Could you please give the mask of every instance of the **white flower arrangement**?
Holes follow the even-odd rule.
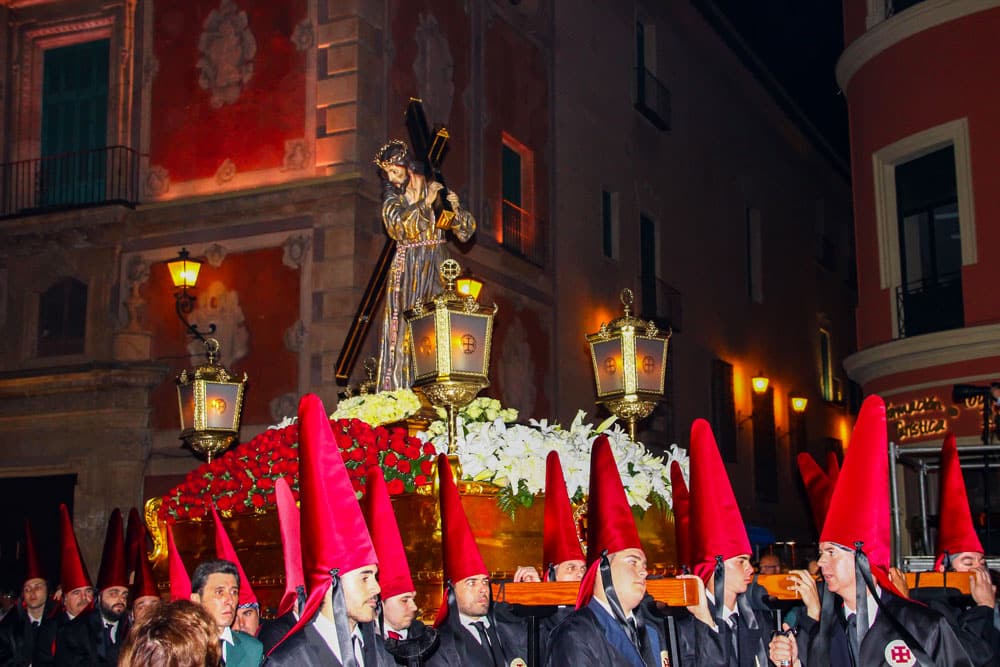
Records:
[[[671,506],[670,465],[673,460],[679,461],[687,479],[688,459],[684,450],[672,445],[666,457],[653,456],[641,443],[634,443],[612,417],[597,427],[585,422],[586,413],[580,410],[568,429],[544,420],[530,420],[528,425],[513,423],[517,417],[516,410],[504,409],[493,399],[478,399],[458,413],[458,451],[464,479],[491,482],[503,488],[501,503],[507,511],[513,511],[515,502],[530,507],[535,495],[545,492],[545,460],[550,450],[558,452],[570,497],[578,501],[588,494],[591,446],[601,432],[608,436],[630,504],[644,511],[653,503],[665,509]],[[433,443],[439,453],[447,453],[447,424],[436,420],[419,438]]]
[[[336,411],[331,415],[331,419],[358,419],[372,426],[376,426],[403,420],[417,413],[421,407],[420,401],[416,394],[410,389],[380,392],[373,394],[363,394],[342,400],[338,403]]]

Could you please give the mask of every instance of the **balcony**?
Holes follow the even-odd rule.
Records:
[[[545,266],[545,249],[544,230],[535,217],[523,209],[509,201],[503,200],[502,205],[503,247],[516,255],[537,266]]]
[[[0,218],[24,216],[53,211],[109,204],[118,204],[133,207],[138,203],[139,155],[133,150],[123,146],[111,146],[102,148],[10,163],[0,164]]]
[[[661,131],[670,131],[671,103],[670,91],[645,67],[635,67],[635,102],[634,107],[648,120]]]
[[[956,273],[940,277],[934,280],[921,280],[902,285],[896,288],[896,298],[898,333],[898,339],[929,333],[962,328],[964,324],[964,314],[961,275]]]

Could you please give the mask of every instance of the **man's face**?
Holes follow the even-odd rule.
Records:
[[[759,573],[763,575],[771,575],[780,573],[781,569],[780,559],[776,556],[772,554],[766,554],[760,558],[759,567]]]
[[[385,624],[395,630],[405,630],[411,625],[416,616],[418,608],[415,602],[415,592],[408,592],[383,600],[383,613]]]
[[[259,610],[254,607],[242,607],[237,609],[235,623],[233,629],[243,632],[252,636],[256,636],[260,626],[260,619]]]
[[[191,600],[204,606],[213,618],[220,631],[232,625],[239,596],[239,584],[238,579],[235,575],[223,573],[213,573],[208,576],[203,590],[200,595],[196,592],[191,594]]]
[[[113,586],[105,589],[100,592],[100,606],[102,615],[109,621],[116,622],[120,620],[125,613],[128,601],[128,589],[124,587],[120,587]]]
[[[839,595],[853,605],[856,587],[855,558],[854,553],[844,549],[832,542],[821,542],[819,546],[820,550],[819,566],[822,574],[830,591]]]
[[[586,571],[586,562],[583,560],[567,560],[558,564],[555,569],[555,581],[559,582],[564,581],[581,581]]]
[[[986,567],[986,561],[983,553],[977,552],[967,551],[965,552],[959,552],[951,556],[951,566],[957,572],[969,572],[982,567]]]
[[[94,590],[90,587],[81,587],[72,590],[64,595],[64,605],[68,613],[73,616],[77,616],[81,613],[93,602],[94,596]]]
[[[725,576],[725,589],[728,593],[739,594],[744,593],[753,577],[753,568],[751,564],[749,554],[745,554],[724,560]]]
[[[610,568],[614,589],[623,608],[627,613],[638,606],[646,592],[647,562],[643,550],[635,548],[630,548],[612,554],[610,560]]]
[[[136,599],[133,604],[133,616],[136,624],[154,612],[161,600],[158,596],[150,596],[142,596]]]
[[[389,165],[385,170],[387,179],[390,183],[398,188],[404,187],[409,179],[409,173],[407,167],[400,165]]]
[[[489,612],[490,592],[490,578],[485,575],[478,575],[459,580],[454,586],[457,606],[459,611],[467,616],[478,618],[485,616]]]
[[[22,595],[26,606],[28,610],[36,612],[44,608],[48,594],[48,589],[46,581],[41,578],[33,578],[25,581],[22,591]]]
[[[381,589],[377,579],[378,566],[373,564],[350,571],[341,576],[348,618],[356,623],[363,623],[375,620],[378,597]]]

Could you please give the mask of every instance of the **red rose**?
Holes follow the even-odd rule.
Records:
[[[400,454],[404,453],[406,449],[406,445],[404,440],[399,440],[397,441],[391,441],[390,445],[392,450]]]
[[[360,448],[356,448],[351,450],[348,454],[348,458],[352,461],[357,462],[362,462],[365,458],[365,452]]]
[[[265,491],[273,488],[274,482],[270,477],[264,477],[258,480],[258,488]]]
[[[423,453],[425,454],[432,455],[436,453],[436,450],[433,444],[428,442],[423,445]]]
[[[256,493],[251,496],[251,501],[254,507],[259,509],[263,507],[266,503],[266,498],[261,493]]]
[[[394,453],[390,452],[384,456],[383,461],[384,466],[394,466],[399,458]]]
[[[396,465],[396,469],[403,473],[409,473],[411,470],[411,465],[409,461],[404,459],[400,459]]]
[[[217,506],[220,511],[226,511],[232,509],[232,498],[229,496],[221,496],[217,501]]]
[[[405,486],[402,480],[398,479],[392,479],[387,482],[386,485],[387,490],[390,495],[395,495],[403,493],[405,490]]]
[[[428,476],[432,474],[434,470],[434,463],[430,460],[425,460],[420,463],[420,469],[423,474]]]
[[[411,446],[406,447],[405,454],[407,458],[412,459],[417,459],[421,456],[421,451],[419,447],[411,445]]]
[[[425,485],[429,483],[427,476],[421,474],[416,476],[415,483],[417,486],[421,486]]]

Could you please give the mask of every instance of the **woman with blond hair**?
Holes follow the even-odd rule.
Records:
[[[118,667],[218,667],[221,657],[221,650],[218,640],[218,631],[212,617],[201,605],[185,600],[179,600],[162,606],[132,628],[119,656]]]

